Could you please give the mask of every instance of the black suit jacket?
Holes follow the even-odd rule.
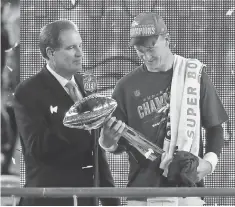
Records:
[[[90,165],[94,166],[93,151],[94,133],[90,134],[88,131],[68,128],[63,125],[63,119],[65,114],[74,103],[73,101],[53,75],[44,67],[40,72],[19,84],[15,92],[15,101],[14,106],[18,128],[19,130],[26,169],[26,183],[25,187],[93,187],[93,178],[94,168],[82,168]],[[104,151],[99,148],[99,175],[101,187],[114,187],[113,179],[106,158]],[[21,198],[21,205],[73,205],[73,198]],[[119,205],[119,199],[101,199],[103,205]],[[85,97],[81,75],[75,75],[76,82]],[[93,205],[93,199],[78,199],[78,205]]]

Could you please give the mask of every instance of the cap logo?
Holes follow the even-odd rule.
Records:
[[[132,37],[141,36],[150,36],[155,34],[155,27],[152,25],[146,25],[142,26],[142,25],[137,27],[131,28],[130,32],[130,36]]]
[[[134,95],[137,97],[141,96],[140,95],[140,89],[139,91],[138,89],[134,91]]]
[[[133,21],[132,26],[133,27],[137,26],[139,23],[137,21]]]

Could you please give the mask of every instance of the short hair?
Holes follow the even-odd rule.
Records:
[[[59,48],[61,44],[59,38],[60,35],[62,31],[73,29],[71,30],[78,30],[77,27],[72,21],[68,20],[56,20],[46,25],[41,29],[39,37],[39,45],[40,51],[42,55],[45,59],[49,59],[48,58],[46,51],[46,48],[49,47],[55,49]]]

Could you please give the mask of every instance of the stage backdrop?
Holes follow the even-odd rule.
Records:
[[[207,65],[207,72],[215,85],[228,113],[230,117],[229,122],[224,125],[225,131],[225,145],[219,163],[213,175],[207,177],[206,182],[206,187],[221,187],[221,191],[226,187],[235,187],[235,142],[234,138],[235,134],[234,118],[235,77],[234,73],[235,65],[235,7],[234,0],[193,0],[189,1],[185,0],[121,0],[70,0],[66,1],[52,0],[21,0],[21,76],[22,81],[38,72],[42,66],[44,62],[40,55],[38,44],[38,36],[41,27],[54,20],[61,19],[68,19],[73,21],[78,25],[83,41],[84,59],[83,66],[84,70],[92,70],[98,79],[98,89],[103,95],[110,96],[117,80],[135,68],[140,63],[133,49],[128,47],[129,39],[129,27],[134,17],[139,13],[145,11],[154,11],[159,13],[165,20],[171,35],[171,47],[173,51],[183,56],[196,58],[203,62]],[[125,154],[114,156],[107,153],[115,181],[118,187],[125,187],[127,181],[128,169],[127,155]],[[207,197],[206,200],[209,205],[235,205],[235,197]],[[25,183],[24,170],[24,162],[21,158],[21,186]],[[124,197],[121,202],[125,204]]]

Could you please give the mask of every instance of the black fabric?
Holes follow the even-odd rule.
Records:
[[[6,60],[5,59],[6,56],[5,51],[6,50],[10,48],[9,38],[7,32],[4,28],[3,22],[1,21],[2,30],[1,31],[1,74],[2,74],[5,64]]]
[[[20,54],[19,45],[6,53],[6,50],[11,48],[9,41],[8,31],[4,29],[5,26],[1,20],[2,27],[1,36],[1,76],[1,99],[2,103],[1,118],[1,151],[4,156],[3,162],[1,164],[1,174],[9,174],[13,173],[9,171],[12,164],[12,156],[14,152],[16,141],[17,143],[17,130],[15,118],[14,111],[12,107],[12,95],[16,86],[19,82],[20,76],[20,71],[19,66],[20,60],[19,59]],[[5,63],[13,70],[9,70],[6,66]],[[0,8],[3,9],[3,7]]]
[[[200,105],[201,121],[202,127],[207,128],[205,129],[211,128],[211,127],[220,125],[224,122],[228,120],[228,116],[218,93],[215,87],[206,72],[203,69],[201,79],[200,100]],[[219,152],[215,151],[211,151],[217,154]]]
[[[74,206],[74,203],[73,198],[21,198],[20,201],[19,206]],[[94,201],[95,203],[94,199],[90,198],[78,198],[77,200],[78,206],[93,206],[95,205]]]
[[[206,153],[209,152],[214,152],[219,157],[223,146],[224,144],[224,134],[222,125],[218,125],[206,129],[206,138],[207,136],[205,148]]]
[[[9,120],[6,120],[3,116],[3,114],[1,114],[1,153],[3,153],[5,157],[4,163],[3,161],[1,164],[1,174],[11,174],[11,172],[9,172],[10,166],[12,161],[12,157],[14,152],[15,146],[17,139],[17,130],[15,116],[13,108],[11,106],[7,106],[9,107],[6,107],[6,112],[7,112],[9,116]]]
[[[168,173],[167,177],[169,182],[179,187],[196,187],[196,184],[198,180],[197,173],[197,168],[199,164],[199,160],[196,156],[189,152],[183,151],[176,151],[174,155],[173,159],[168,168]]]
[[[94,182],[93,178],[94,172],[93,168],[82,168],[89,165],[94,166],[93,148],[94,144],[94,133],[90,134],[88,131],[68,128],[63,125],[63,119],[65,114],[74,103],[70,97],[51,73],[44,67],[39,73],[19,84],[16,90],[14,107],[24,158],[26,170],[26,183],[25,187],[94,187]],[[114,187],[114,183],[106,157],[103,151],[99,148],[99,155],[100,175],[100,186],[107,187]],[[22,198],[21,205],[48,205],[46,206],[72,205],[72,198],[60,198],[56,199],[48,198]],[[120,205],[119,199],[113,198],[101,199],[102,205]],[[82,81],[82,76],[76,74],[75,79],[80,90],[84,93]],[[94,199],[86,198],[77,203],[80,205],[91,205]],[[50,108],[57,106],[57,112],[52,112]]]

